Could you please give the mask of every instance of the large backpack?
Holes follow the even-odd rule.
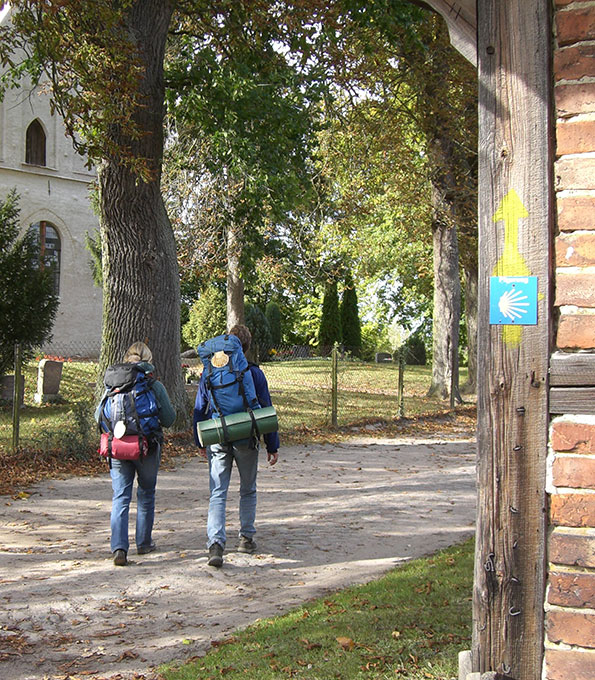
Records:
[[[230,334],[225,334],[210,339],[200,344],[197,348],[197,352],[204,366],[204,378],[212,411],[213,418],[221,418],[223,428],[226,432],[225,441],[231,441],[228,435],[224,417],[241,411],[251,413],[253,409],[260,408],[255,389],[253,378],[239,338]],[[257,428],[254,420],[254,434],[257,434]]]
[[[104,378],[105,391],[101,403],[99,425],[102,436],[101,455],[126,459],[134,459],[147,452],[149,443],[161,430],[158,414],[158,406],[152,387],[154,380],[137,362],[111,365],[106,371]]]

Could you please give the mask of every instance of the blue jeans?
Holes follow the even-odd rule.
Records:
[[[240,492],[239,511],[240,529],[239,534],[251,539],[255,533],[254,523],[255,519],[257,498],[256,491],[256,483],[258,464],[258,450],[236,442],[228,445],[216,444],[208,447],[208,457],[210,481],[210,496],[207,525],[208,547],[217,542],[224,548],[226,542],[225,519],[227,494],[230,481],[233,461],[235,460],[240,477]]]
[[[132,496],[132,491],[135,475],[137,476],[137,510],[135,539],[137,547],[147,547],[151,544],[154,519],[155,499],[155,490],[161,455],[161,444],[156,441],[150,444],[148,456],[139,461],[127,461],[112,459],[110,472],[113,491],[111,517],[111,552],[121,549],[128,552],[129,546],[128,529],[129,509]]]

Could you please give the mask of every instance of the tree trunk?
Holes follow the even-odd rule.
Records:
[[[245,315],[244,312],[244,282],[241,273],[241,258],[242,250],[240,230],[237,225],[233,224],[229,226],[227,234],[227,324],[228,330],[237,324],[244,324]]]
[[[444,218],[444,211],[448,206],[434,187],[433,191],[435,204],[440,206],[435,211],[433,230],[434,293],[433,300],[433,349],[432,380],[428,396],[448,397],[452,390],[458,395],[458,358],[460,307],[460,287],[458,257],[458,246],[455,222]]]
[[[106,159],[99,168],[99,176],[104,288],[101,370],[111,363],[121,361],[125,351],[132,342],[142,340],[151,348],[158,378],[163,381],[178,413],[178,422],[181,426],[187,417],[187,403],[180,366],[180,296],[176,249],[173,231],[162,200],[160,189],[163,137],[164,94],[163,65],[164,48],[171,15],[171,4],[166,0],[140,0],[131,7],[128,16],[128,26],[137,43],[139,59],[146,69],[139,85],[142,104],[136,111],[135,121],[142,133],[137,140],[124,137],[116,125],[113,129],[114,140],[121,146],[128,146],[133,159],[144,159],[149,172],[148,178],[144,179],[117,158]]]
[[[475,394],[477,386],[477,318],[478,292],[478,274],[477,261],[471,266],[465,266],[464,270],[465,284],[465,320],[467,332],[468,362],[468,378],[465,384],[461,389],[462,392],[468,394]]]

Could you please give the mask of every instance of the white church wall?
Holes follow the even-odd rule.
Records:
[[[0,106],[0,197],[4,198],[13,187],[20,196],[20,219],[23,231],[33,224],[43,221],[53,224],[61,240],[60,287],[60,304],[53,330],[53,340],[44,348],[49,354],[96,356],[100,349],[102,301],[101,289],[94,286],[89,265],[90,255],[85,246],[85,233],[94,233],[99,221],[90,208],[89,188],[96,175],[84,166],[85,160],[74,150],[71,140],[66,136],[61,118],[50,113],[48,96],[39,91],[24,89],[9,90]],[[34,119],[39,120],[46,135],[46,165],[33,165],[25,163],[25,145],[27,128]]]

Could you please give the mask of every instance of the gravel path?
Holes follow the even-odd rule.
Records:
[[[260,618],[282,613],[309,599],[350,584],[366,582],[408,559],[427,554],[472,536],[475,516],[475,445],[472,439],[444,440],[402,438],[394,439],[360,439],[340,444],[299,446],[282,449],[279,463],[270,469],[261,454],[256,539],[260,552],[251,556],[235,552],[237,541],[237,472],[232,477],[228,507],[228,542],[224,567],[218,571],[206,565],[205,536],[208,483],[206,462],[196,457],[159,474],[155,536],[159,551],[143,556],[130,553],[131,564],[125,568],[114,567],[109,554],[109,518],[111,494],[110,476],[56,480],[39,484],[18,498],[2,497],[2,520],[0,529],[0,678],[7,680],[40,680],[77,678],[151,678],[156,665],[204,653],[212,642]]]

